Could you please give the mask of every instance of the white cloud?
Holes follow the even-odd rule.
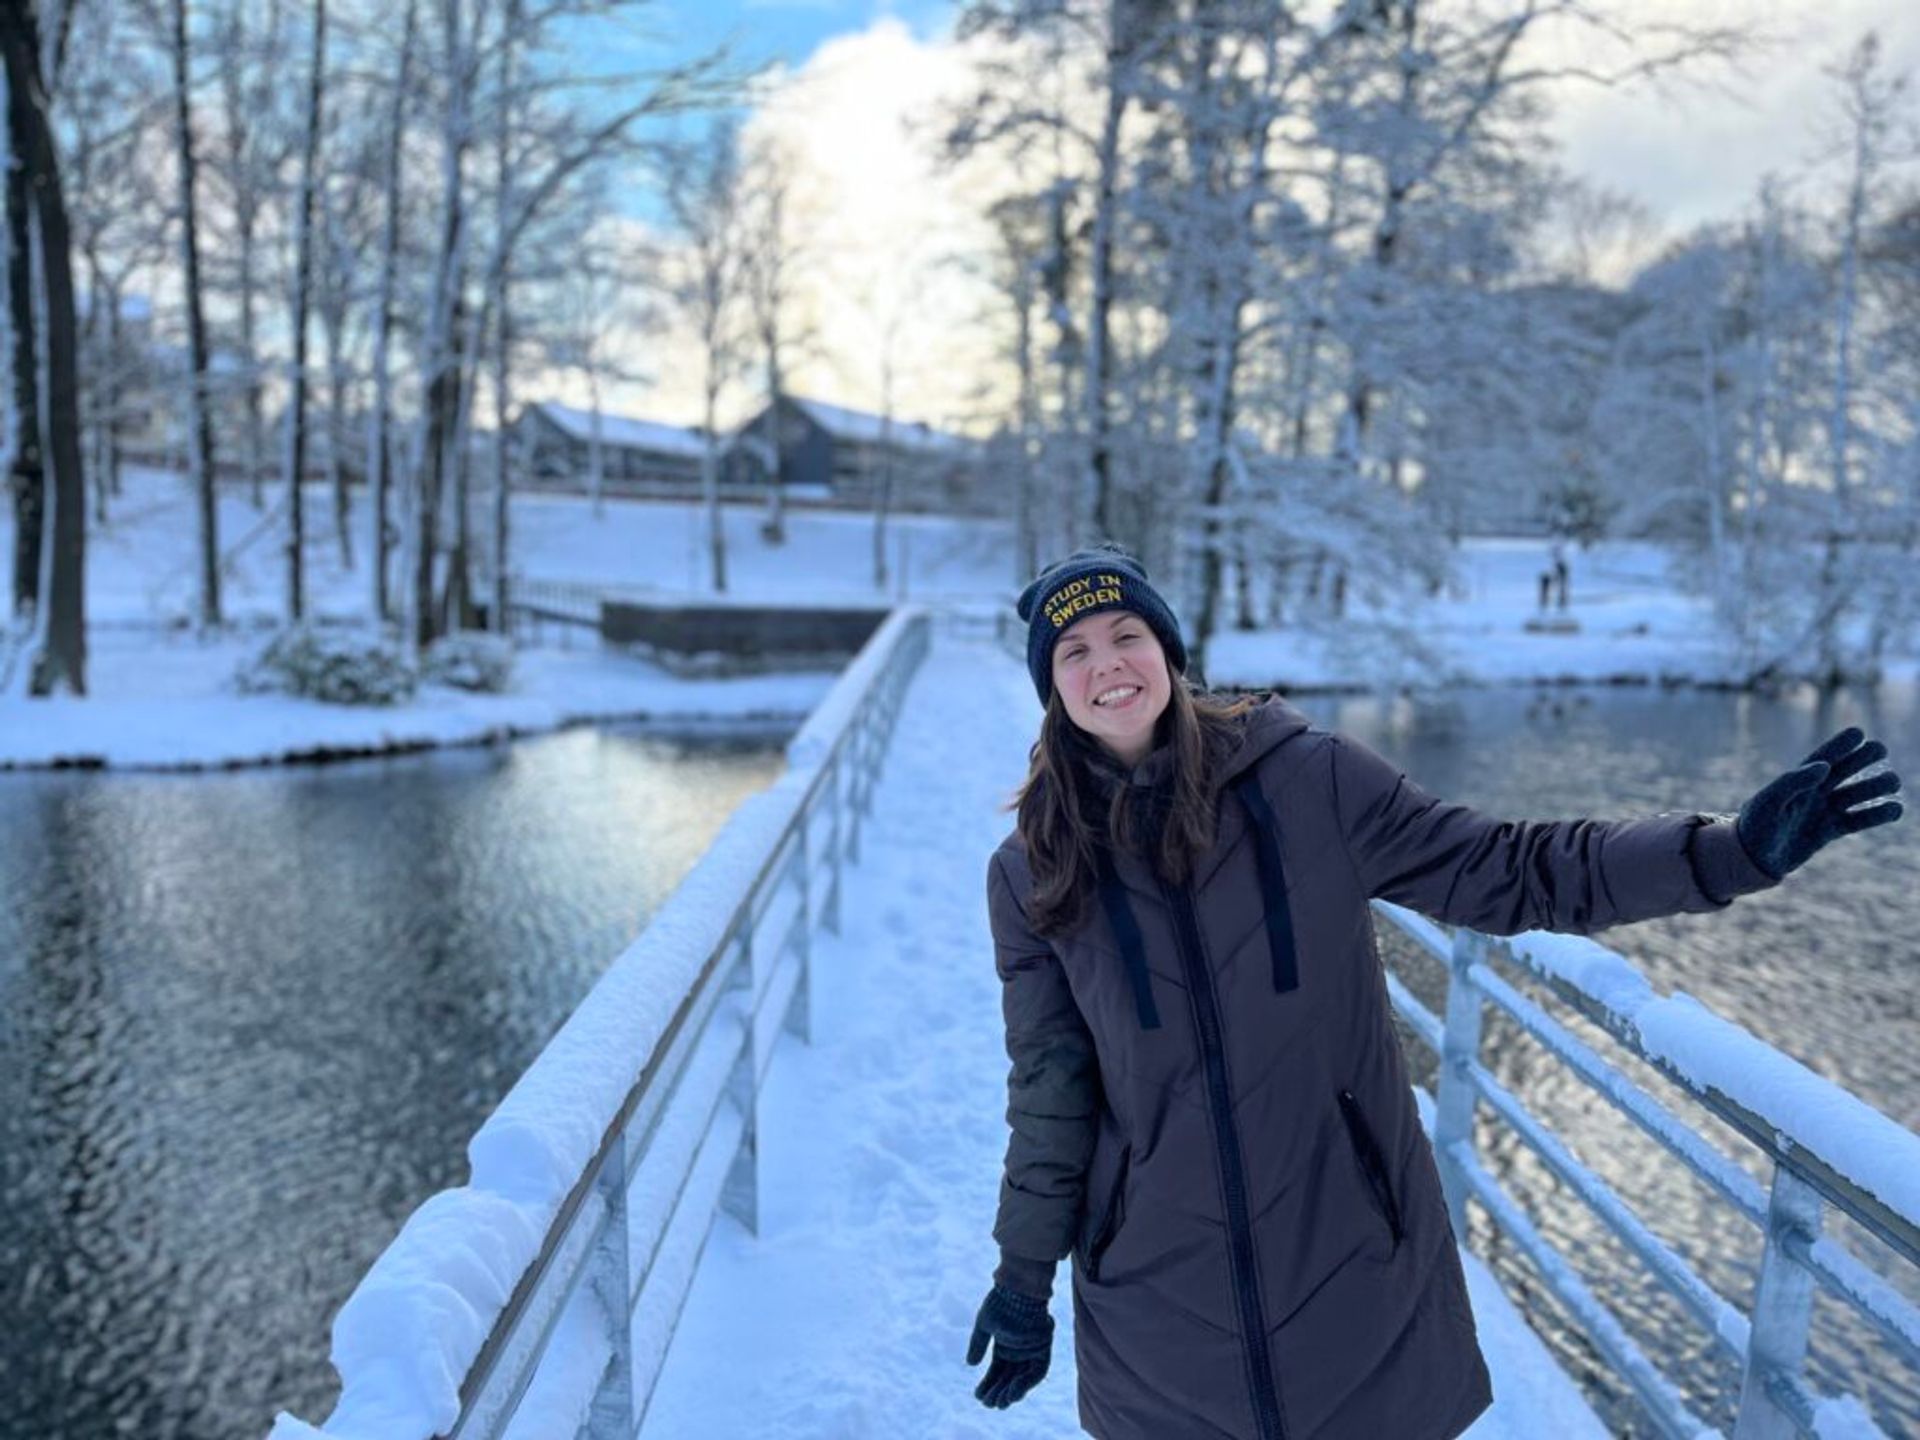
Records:
[[[934,159],[936,106],[965,86],[971,72],[958,46],[944,39],[922,39],[900,18],[885,15],[866,29],[827,41],[800,68],[780,78],[743,128],[746,143],[775,142],[794,159],[789,219],[805,233],[805,257],[796,280],[805,320],[815,333],[813,352],[790,369],[788,389],[875,411],[882,403],[883,346],[892,330],[895,414],[941,426],[962,425],[980,409],[975,390],[990,366],[990,340],[977,318],[992,306],[992,294],[960,262],[991,243],[981,172],[945,173]],[[609,406],[686,423],[699,419],[701,368],[692,335],[678,325],[645,341],[656,383],[609,390]],[[723,423],[739,419],[762,403],[755,383],[731,385],[723,402]]]
[[[1642,84],[1615,90],[1569,83],[1558,93],[1553,131],[1563,146],[1563,161],[1573,173],[1640,200],[1674,232],[1743,211],[1765,173],[1831,182],[1838,171],[1820,163],[1818,142],[1822,123],[1833,114],[1833,83],[1822,71],[1840,62],[1866,30],[1879,30],[1888,74],[1920,69],[1920,7],[1907,0],[1633,0],[1609,8],[1616,23],[1743,24],[1764,32],[1768,42],[1735,73],[1722,72],[1716,85],[1674,84],[1658,92]]]

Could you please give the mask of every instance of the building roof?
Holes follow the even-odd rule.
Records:
[[[965,437],[935,430],[921,422],[893,418],[890,425],[882,416],[805,398],[789,395],[788,399],[824,430],[835,437],[861,443],[880,444],[884,438],[902,449],[933,451],[958,451],[969,447],[971,442]]]
[[[697,458],[704,454],[706,442],[703,434],[697,429],[603,412],[599,420],[600,440],[603,445]],[[593,440],[594,422],[593,412],[542,400],[532,406],[570,437],[590,444]]]

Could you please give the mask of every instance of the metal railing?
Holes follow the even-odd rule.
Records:
[[[654,920],[588,996],[473,1139],[471,1186],[429,1199],[363,1280],[335,1323],[334,1360],[343,1380],[341,1400],[320,1432],[478,1440],[505,1436],[522,1410],[555,1434],[554,1416],[579,1417],[573,1432],[590,1440],[628,1440],[636,1434],[716,1211],[758,1228],[757,1099],[780,1031],[811,1038],[810,948],[815,929],[838,930],[842,865],[858,859],[860,830],[906,688],[929,648],[930,617],[910,607],[888,617],[788,747],[788,770],[772,788],[744,804]],[[484,1258],[522,1234],[538,1236],[523,1264],[495,1264],[491,1312],[478,1315],[473,1341],[440,1368],[458,1381],[420,1398],[420,1354],[447,1353],[465,1318],[442,1297],[487,1292]],[[542,1116],[599,1096],[608,1111],[582,1164],[560,1168],[548,1153],[566,1146],[536,1132],[581,1127],[577,1116]],[[417,1334],[396,1334],[387,1298],[398,1290],[419,1297]],[[626,1068],[608,1040],[637,1026],[641,1036]],[[382,1311],[360,1344],[353,1311],[366,1291],[365,1312]],[[312,1435],[315,1429],[283,1415],[274,1435]],[[635,1077],[609,1090],[609,1065]],[[491,1231],[478,1218],[498,1212],[509,1218]]]
[[[1412,911],[1376,899],[1373,908],[1449,969],[1444,1021],[1427,1009],[1390,969],[1386,977],[1392,1003],[1412,1033],[1439,1056],[1437,1095],[1419,1091],[1455,1235],[1465,1239],[1467,1202],[1471,1197],[1529,1260],[1608,1365],[1624,1379],[1660,1435],[1691,1440],[1718,1433],[1689,1411],[1680,1393],[1480,1161],[1473,1134],[1476,1105],[1484,1103],[1680,1302],[1719,1350],[1744,1368],[1734,1440],[1821,1435],[1819,1413],[1844,1413],[1850,1435],[1876,1434],[1853,1396],[1834,1402],[1814,1393],[1804,1373],[1816,1286],[1862,1317],[1908,1365],[1920,1366],[1920,1310],[1821,1230],[1827,1206],[1843,1213],[1883,1241],[1908,1265],[1920,1265],[1920,1233],[1907,1196],[1899,1207],[1867,1189],[1821,1152],[1821,1138],[1785,1100],[1744,1103],[1704,1076],[1727,1061],[1665,1052],[1641,1033],[1649,1007],[1670,1006],[1622,956],[1586,938],[1535,932],[1503,940],[1462,929],[1450,933]],[[1500,1009],[1765,1236],[1750,1314],[1719,1294],[1491,1073],[1481,1059],[1481,1021],[1488,1003]],[[1773,1165],[1770,1190],[1493,968],[1500,953],[1759,1150]],[[1920,1174],[1920,1139],[1839,1088],[1804,1071],[1796,1088],[1818,1097],[1823,1114],[1856,1134],[1876,1134],[1894,1167]],[[1797,1064],[1735,1027],[1710,1020],[1759,1069]],[[1577,982],[1582,974],[1599,977],[1590,989]]]
[[[563,643],[573,629],[602,631],[602,601],[627,597],[641,598],[660,594],[655,588],[635,585],[613,585],[531,578],[512,571],[508,577],[507,611],[510,632],[518,638],[544,641],[548,625],[557,627]],[[488,587],[478,593],[490,594]]]

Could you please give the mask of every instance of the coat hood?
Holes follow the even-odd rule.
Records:
[[[1242,729],[1239,747],[1229,755],[1218,778],[1219,785],[1227,785],[1288,739],[1310,728],[1311,721],[1305,715],[1277,694],[1268,694],[1251,710],[1242,717]]]

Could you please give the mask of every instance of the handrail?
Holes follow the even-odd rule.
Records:
[[[1908,1264],[1920,1263],[1920,1200],[1903,1176],[1920,1175],[1920,1138],[1684,995],[1661,996],[1625,957],[1585,937],[1532,932],[1503,939],[1441,925],[1380,899],[1372,907],[1449,971],[1445,1020],[1431,1013],[1389,969],[1389,999],[1414,1036],[1440,1056],[1436,1095],[1420,1093],[1455,1234],[1464,1237],[1470,1197],[1531,1261],[1596,1349],[1631,1388],[1661,1435],[1691,1439],[1712,1433],[1479,1159],[1473,1119],[1481,1100],[1638,1257],[1725,1353],[1745,1363],[1734,1440],[1817,1437],[1836,1414],[1845,1417],[1849,1435],[1876,1434],[1855,1396],[1822,1399],[1803,1377],[1815,1283],[1868,1322],[1909,1365],[1920,1366],[1920,1309],[1820,1230],[1828,1205],[1872,1232]],[[1496,1078],[1480,1059],[1482,1012],[1490,1001],[1591,1088],[1667,1150],[1765,1236],[1760,1276],[1750,1315],[1719,1294]],[[1774,1166],[1771,1192],[1492,967],[1496,957],[1520,969],[1756,1147]],[[1866,1176],[1851,1173],[1826,1150],[1839,1133],[1875,1136]]]
[[[578,1415],[577,1433],[593,1440],[631,1440],[640,1422],[714,1214],[721,1209],[757,1229],[757,1100],[779,1030],[811,1035],[810,935],[838,928],[841,866],[858,858],[858,834],[905,690],[930,644],[931,617],[911,606],[890,614],[787,747],[788,769],[770,789],[744,803],[642,934],[610,968],[471,1140],[469,1184],[428,1198],[369,1271],[335,1318],[333,1359],[343,1381],[340,1402],[320,1428],[281,1414],[274,1440],[321,1435],[379,1436],[381,1440],[497,1440],[527,1404],[543,1418]]]

